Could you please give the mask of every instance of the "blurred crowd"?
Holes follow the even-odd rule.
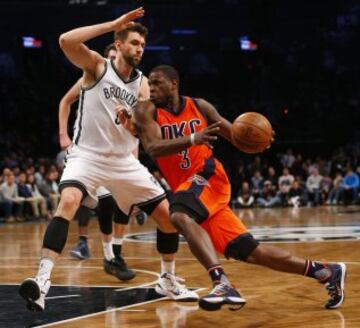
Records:
[[[267,156],[244,156],[239,160],[225,163],[233,189],[231,204],[233,208],[244,208],[261,207],[265,208],[282,207],[320,206],[360,204],[360,145],[350,145],[344,148],[339,148],[328,158],[304,158],[302,154],[296,153],[291,149],[281,153],[269,160]],[[60,179],[64,161],[64,154],[62,150],[54,159],[42,158],[35,159],[20,152],[14,152],[0,159],[0,221],[11,222],[19,222],[42,219],[51,219],[57,207],[60,197],[58,184]],[[141,160],[167,190],[166,182],[148,157],[142,154]]]
[[[359,204],[360,180],[360,165],[359,146],[348,146],[353,150],[340,148],[328,159],[321,158],[320,156],[315,159],[308,158],[304,159],[300,153],[294,154],[291,149],[284,153],[278,154],[277,159],[274,163],[270,163],[258,156],[248,163],[240,162],[237,171],[238,190],[232,202],[232,206],[241,208],[256,207],[284,207],[288,206],[299,207],[304,206],[313,207],[321,205],[340,205]]]

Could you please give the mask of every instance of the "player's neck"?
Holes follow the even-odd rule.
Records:
[[[169,103],[169,107],[176,113],[180,112],[182,108],[179,94],[175,94],[170,98]]]
[[[121,57],[119,57],[114,60],[114,64],[118,74],[119,74],[124,81],[129,81],[134,68],[130,65],[126,63],[124,59]]]

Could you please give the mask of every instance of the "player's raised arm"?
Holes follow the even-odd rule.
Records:
[[[155,107],[153,103],[149,101],[144,102],[139,102],[134,111],[136,130],[144,148],[147,153],[154,158],[176,153],[180,151],[188,148],[194,145],[202,144],[206,144],[210,146],[210,142],[217,139],[216,133],[219,131],[219,122],[211,125],[199,132],[189,136],[181,137],[174,139],[162,139],[161,130],[159,126],[152,117],[155,110]]]
[[[79,98],[80,90],[82,81],[81,77],[68,91],[61,100],[59,104],[59,135],[60,145],[63,150],[69,147],[71,143],[71,140],[68,134],[68,121],[71,109],[71,105]]]
[[[72,63],[78,67],[91,73],[95,72],[98,62],[103,60],[102,56],[95,52],[90,50],[84,43],[89,40],[106,33],[114,31],[119,31],[126,28],[132,24],[134,20],[143,16],[144,15],[144,11],[142,7],[120,16],[118,19],[100,24],[82,27],[72,30],[61,35],[59,39],[59,43],[66,56]]]

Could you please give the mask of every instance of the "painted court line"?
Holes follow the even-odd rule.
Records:
[[[163,300],[170,299],[167,297],[161,297],[161,298],[154,300],[139,303],[125,306],[108,310],[102,311],[99,312],[73,318],[55,322],[53,323],[38,326],[34,326],[34,327],[41,328],[54,326],[60,324],[71,322],[77,320],[83,319],[95,316],[101,314],[109,313],[118,311],[122,311],[126,310],[129,311],[129,309],[143,305],[158,302]],[[205,289],[206,288],[201,288],[194,291],[198,292]]]
[[[46,300],[53,299],[69,298],[75,297],[79,297],[82,295],[75,294],[74,295],[70,295],[56,296],[45,297]]]

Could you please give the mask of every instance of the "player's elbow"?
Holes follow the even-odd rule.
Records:
[[[60,35],[59,40],[59,44],[61,49],[65,49],[71,44],[71,40],[68,35],[68,33],[64,33]]]

